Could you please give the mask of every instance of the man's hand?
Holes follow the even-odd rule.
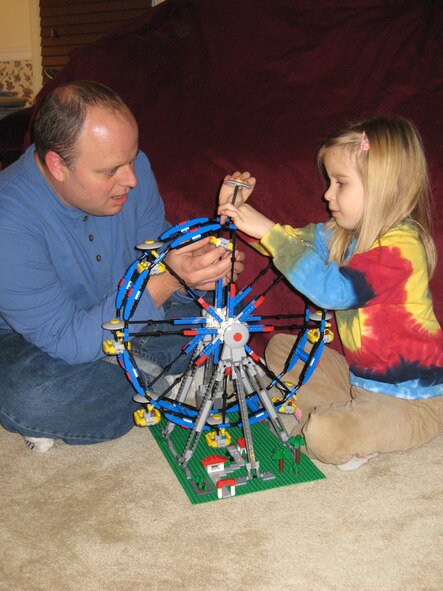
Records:
[[[230,251],[226,251],[222,246],[216,247],[209,244],[209,237],[197,242],[186,246],[180,249],[171,250],[166,258],[166,262],[178,276],[182,278],[188,286],[194,289],[207,290],[214,290],[217,279],[223,279],[225,284],[229,281],[231,273],[232,255]],[[244,253],[240,252],[236,252],[234,268],[234,282],[237,276],[243,269]]]

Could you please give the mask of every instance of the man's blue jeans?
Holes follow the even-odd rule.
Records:
[[[93,444],[117,438],[128,432],[134,426],[132,414],[139,407],[132,400],[135,390],[126,378],[124,372],[118,365],[101,360],[90,363],[71,365],[51,357],[15,333],[3,332],[0,336],[0,423],[8,430],[29,436],[61,439],[70,444]],[[156,370],[147,380],[176,358],[184,344],[189,341],[189,337],[171,335],[158,337],[136,337],[133,342],[133,351],[152,362]],[[168,318],[201,315],[198,306],[193,302],[184,304],[170,301],[165,304],[165,313]],[[184,370],[190,359],[185,355],[167,373],[178,373]],[[168,385],[167,380],[160,378],[154,388],[161,393]],[[163,329],[178,330],[168,325],[159,325]],[[154,325],[147,330],[156,330]]]

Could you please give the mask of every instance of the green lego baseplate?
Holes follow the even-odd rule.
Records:
[[[220,500],[233,496],[232,489],[239,496],[264,490],[324,479],[324,475],[305,454],[300,453],[299,464],[295,463],[295,453],[291,453],[290,448],[282,444],[269,428],[266,422],[257,423],[251,426],[251,430],[255,454],[262,473],[273,474],[267,479],[255,477],[247,479],[247,470],[245,466],[233,469],[229,474],[209,475],[201,462],[211,456],[224,456],[227,460],[226,465],[232,464],[233,459],[227,447],[209,447],[205,440],[205,436],[208,431],[204,431],[190,460],[187,465],[192,478],[187,478],[184,470],[179,464],[162,433],[167,421],[163,418],[158,424],[149,428],[153,436],[170,465],[191,502],[197,504]],[[170,439],[178,458],[184,449],[190,433],[189,429],[176,426],[170,435]],[[222,499],[219,498],[215,482],[219,476],[219,480],[227,479],[230,483],[235,480],[235,489],[227,485]],[[244,437],[241,427],[231,427],[227,430],[231,438],[231,445],[235,447],[238,439]]]

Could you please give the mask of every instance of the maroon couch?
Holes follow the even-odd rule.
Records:
[[[443,253],[442,213],[439,207],[443,190],[442,148],[443,138],[443,81],[442,52],[443,10],[441,2],[413,0],[315,0],[167,0],[163,4],[147,10],[144,18],[138,18],[75,54],[63,71],[43,90],[37,102],[55,85],[78,78],[96,79],[119,92],[136,115],[140,128],[140,146],[149,156],[163,196],[170,222],[213,213],[219,184],[226,173],[236,170],[249,170],[259,179],[253,202],[274,219],[300,226],[309,222],[327,220],[327,212],[322,198],[323,184],[314,171],[314,151],[327,133],[348,121],[379,114],[401,114],[413,120],[423,134],[437,208],[435,217],[437,247]],[[283,283],[269,294],[264,310],[300,311],[302,302]],[[443,322],[443,261],[439,265],[432,286],[437,314]],[[266,262],[247,247],[249,256],[244,279],[250,279]]]

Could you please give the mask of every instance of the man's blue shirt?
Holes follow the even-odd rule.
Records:
[[[93,216],[62,203],[45,180],[34,159],[34,146],[30,146],[20,159],[0,174],[0,329],[10,328],[50,355],[72,364],[93,361],[103,356],[102,341],[112,336],[101,328],[102,323],[115,317],[115,299],[119,281],[127,267],[138,255],[134,248],[136,244],[148,239],[154,239],[167,228],[163,203],[147,157],[140,151],[135,162],[135,173],[139,184],[128,193],[128,199],[121,212],[114,216]],[[163,317],[163,309],[156,307],[146,289],[133,319],[158,319]]]

